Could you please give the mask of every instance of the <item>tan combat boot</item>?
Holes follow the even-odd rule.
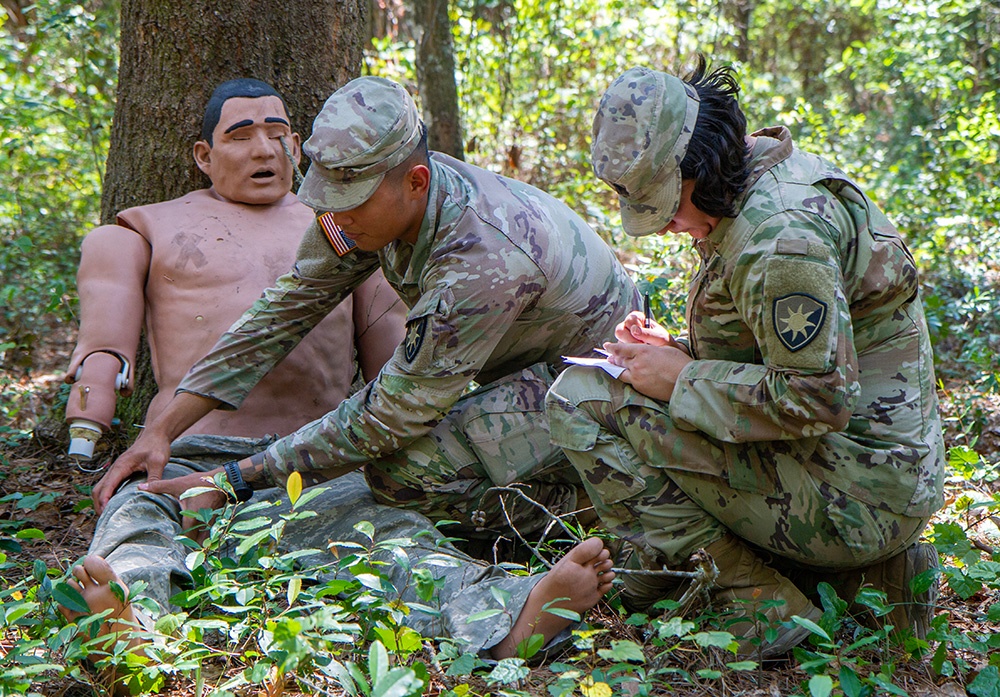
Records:
[[[783,655],[804,640],[810,633],[808,629],[796,625],[780,626],[796,615],[817,622],[823,615],[792,582],[764,563],[751,549],[732,534],[728,534],[704,549],[715,562],[719,572],[712,595],[713,601],[731,613],[724,620],[724,627],[739,640],[738,657],[763,660]],[[764,633],[771,626],[779,632],[773,642],[768,642]],[[762,608],[765,601],[781,600],[785,603],[772,607]],[[759,620],[753,616],[763,614],[764,618]]]
[[[867,624],[878,626],[889,624],[894,625],[894,631],[899,632],[909,629],[918,639],[925,639],[934,615],[935,605],[939,595],[938,578],[933,582],[925,592],[915,595],[910,586],[912,580],[921,573],[939,566],[939,557],[935,547],[928,543],[915,543],[900,553],[882,562],[850,573],[857,579],[856,588],[862,584],[873,587],[886,593],[887,603],[893,606],[892,613],[880,618],[872,616],[865,607],[863,616]],[[847,600],[853,600],[853,593]]]

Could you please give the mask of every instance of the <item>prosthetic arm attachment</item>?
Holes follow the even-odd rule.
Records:
[[[81,323],[77,342],[64,381],[73,384],[66,408],[66,419],[70,425],[70,457],[89,461],[102,433],[111,426],[118,392],[126,396],[131,392],[134,362],[144,315],[144,289],[149,262],[149,247],[144,238],[132,230],[116,225],[97,227],[84,240],[77,278]]]

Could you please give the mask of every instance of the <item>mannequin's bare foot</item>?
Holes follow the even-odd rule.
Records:
[[[136,618],[130,603],[120,601],[112,589],[111,583],[117,583],[126,594],[127,586],[117,575],[105,559],[96,555],[87,555],[81,564],[73,568],[72,572],[75,579],[71,579],[67,582],[79,591],[93,614],[99,613],[108,609],[112,611],[104,621],[99,636],[107,636],[111,640],[116,640],[127,632],[133,631],[136,626]],[[76,620],[84,614],[60,606],[60,611],[70,621]],[[131,638],[130,649],[145,642],[140,638]]]
[[[492,657],[497,660],[515,656],[520,643],[534,634],[542,634],[546,644],[569,625],[571,621],[542,610],[547,604],[552,603],[550,607],[572,610],[581,615],[592,608],[611,588],[615,574],[611,571],[612,565],[609,552],[599,538],[589,538],[571,549],[535,586],[529,594],[521,611],[507,636],[490,650]]]

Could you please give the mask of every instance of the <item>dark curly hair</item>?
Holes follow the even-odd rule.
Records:
[[[699,210],[712,216],[735,217],[738,212],[734,202],[746,190],[750,169],[750,148],[745,141],[746,119],[736,99],[740,89],[733,69],[728,66],[717,69],[707,74],[707,64],[704,56],[699,55],[696,69],[683,80],[697,90],[700,100],[699,113],[685,156],[680,165],[682,178],[696,181],[691,201]]]

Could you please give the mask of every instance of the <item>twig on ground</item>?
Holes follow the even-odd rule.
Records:
[[[562,521],[562,517],[551,512],[547,507],[531,498],[521,489],[517,487],[492,487],[488,489],[484,496],[492,492],[506,492],[515,494],[530,504],[540,509],[553,521],[562,527],[563,531],[572,539],[576,539],[575,535],[571,529]],[[504,500],[501,496],[501,504]]]
[[[519,540],[532,551],[534,555],[547,569],[551,570],[554,565],[547,560],[541,552],[540,545],[534,545],[527,540],[520,532],[514,523],[507,509],[505,497],[501,496],[499,498],[502,512],[507,523]],[[556,516],[543,505],[530,498],[519,489],[514,487],[493,487],[488,490],[484,496],[493,491],[511,491],[516,493],[529,502],[540,508],[548,515],[552,518],[557,520]],[[572,538],[572,533],[567,532]]]

